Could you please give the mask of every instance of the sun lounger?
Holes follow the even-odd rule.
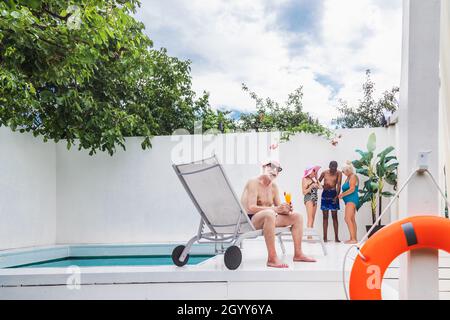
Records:
[[[215,156],[209,158],[186,164],[173,165],[174,170],[199,213],[201,217],[197,234],[188,241],[186,245],[181,245],[175,248],[172,253],[172,260],[178,266],[183,266],[188,262],[190,250],[194,243],[212,242],[216,244],[216,250],[219,243],[222,248],[228,246],[224,252],[224,261],[227,268],[231,270],[238,268],[242,260],[241,248],[243,240],[263,236],[263,230],[256,230],[231,186],[223,168]],[[290,227],[276,228],[276,235],[279,240],[283,254],[285,254],[285,248],[283,242],[282,235],[290,232]],[[313,230],[307,229],[305,235],[313,238],[308,242],[321,242],[325,254],[325,248],[318,233]]]

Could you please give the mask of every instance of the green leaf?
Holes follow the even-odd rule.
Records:
[[[357,160],[353,160],[352,163],[353,166],[357,169],[361,169],[363,167],[363,163],[361,161]]]
[[[369,172],[368,169],[364,168],[358,168],[360,169],[356,169],[356,173],[363,175],[368,177],[369,176]]]
[[[397,183],[397,175],[394,173],[390,173],[385,176],[385,180],[388,184],[393,185],[395,186]]]
[[[395,163],[391,164],[387,166],[385,171],[388,172],[392,172],[396,170],[398,168],[399,164],[400,163]]]
[[[4,3],[11,9],[14,10],[16,9],[16,5],[14,0],[8,0]]]
[[[381,179],[388,171],[389,170],[394,170],[395,168],[394,166],[390,167],[387,166],[387,162],[394,159],[395,157],[390,156],[388,160],[385,156],[394,150],[394,148],[393,147],[389,147],[387,148],[377,155],[378,159],[379,159],[376,165],[377,176],[378,175]]]
[[[378,190],[378,177],[374,176],[372,176],[364,182],[364,185],[363,190],[364,190],[369,193],[376,193]]]
[[[370,190],[374,193],[376,193],[378,190],[378,183],[374,182],[371,182],[370,185]]]
[[[10,16],[11,16],[16,19],[20,18],[21,16],[20,12],[16,11],[12,11],[10,14]]]
[[[387,197],[391,197],[395,195],[396,194],[387,191],[383,191],[385,192],[382,192],[382,196]]]
[[[370,152],[374,152],[376,148],[376,137],[375,133],[371,133],[368,139],[367,146],[367,150]]]
[[[359,149],[357,149],[354,151],[360,154],[362,158],[366,156],[365,155],[368,153],[366,152],[365,152]]]
[[[382,157],[384,157],[395,149],[395,148],[391,146],[389,147],[388,147],[378,154],[377,156],[381,158]]]
[[[361,164],[366,166],[370,166],[370,164],[373,158],[373,152],[365,152],[358,149],[354,150],[361,155],[361,159],[359,160]]]
[[[372,194],[370,193],[367,193],[363,194],[363,195],[359,197],[359,201],[358,210],[366,203],[371,201],[372,198]]]
[[[35,93],[36,95],[36,91],[32,83],[29,83],[29,89],[30,93],[34,95]]]
[[[393,160],[397,160],[397,157],[395,156],[387,156],[385,159],[385,163],[387,163]]]
[[[30,7],[34,9],[36,9],[40,8],[42,4],[42,0],[27,0],[23,2],[25,3],[25,4]]]

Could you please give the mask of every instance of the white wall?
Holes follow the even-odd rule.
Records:
[[[140,139],[134,138],[127,139],[127,152],[120,151],[112,157],[101,153],[91,157],[87,153],[75,150],[67,151],[63,144],[58,144],[56,149],[57,167],[57,243],[100,243],[185,241],[197,232],[199,217],[171,167],[173,150],[179,144],[170,137],[155,137],[153,141],[153,149],[143,151],[140,146]],[[348,160],[353,160],[359,156],[353,151],[358,148],[365,150],[367,138],[371,132],[376,132],[380,151],[388,145],[395,145],[395,133],[393,129],[378,128],[380,129],[364,129],[342,130],[343,137],[336,148],[329,141],[317,136],[301,134],[292,138],[289,142],[280,144],[279,156],[284,170],[279,178],[279,184],[282,191],[289,191],[293,193],[294,206],[299,212],[305,213],[300,187],[303,170],[309,164],[316,164],[327,167],[330,160],[337,160],[341,166]],[[259,173],[259,164],[229,164],[230,147],[226,154],[221,150],[215,150],[225,163],[225,169],[237,194],[240,195],[247,179]],[[370,222],[370,211],[367,204],[357,215],[357,222],[362,226]],[[341,209],[341,239],[348,239],[347,231],[342,218],[343,213]],[[249,135],[227,135],[228,140],[236,139],[241,141]],[[315,227],[321,232],[322,218],[318,211]],[[333,238],[330,218],[329,239]],[[358,233],[360,237],[365,233],[361,226]],[[191,135],[188,139],[194,139]]]
[[[156,137],[152,140],[153,148],[144,152],[140,146],[140,139],[134,138],[127,139],[127,152],[119,151],[112,157],[104,153],[100,153],[92,157],[83,152],[76,150],[67,151],[63,143],[57,145],[57,238],[58,243],[150,242],[185,239],[194,233],[199,222],[193,206],[188,199],[171,166],[171,149],[176,143],[170,141],[170,137]]]
[[[127,139],[127,152],[119,150],[112,158],[103,152],[91,157],[85,151],[67,150],[64,143],[44,143],[28,134],[13,133],[8,128],[0,128],[0,249],[59,243],[128,243],[185,241],[197,231],[199,217],[171,167],[174,151],[181,145],[171,137],[154,137],[152,149],[143,151],[140,146],[140,138]],[[330,160],[337,160],[341,167],[346,160],[353,160],[359,156],[353,151],[358,148],[365,150],[367,136],[372,132],[376,132],[380,150],[389,145],[395,145],[395,129],[373,129],[341,130],[343,137],[335,148],[326,139],[313,135],[301,134],[291,138],[289,142],[280,144],[279,157],[284,169],[278,180],[281,191],[292,191],[295,209],[305,214],[300,187],[303,170],[308,164],[316,164],[327,167]],[[205,136],[204,141],[213,141],[204,145],[207,155],[215,151],[225,164],[225,169],[237,194],[241,193],[246,180],[260,173],[259,161],[266,156],[270,140],[264,132],[256,135],[260,155],[254,156],[253,151],[255,134],[237,134],[222,136]],[[359,238],[364,234],[363,225],[370,223],[370,211],[367,205],[358,212]],[[234,157],[240,158],[235,150],[246,141],[250,151],[245,164],[233,164]],[[345,240],[349,236],[340,211],[340,237]],[[318,211],[315,227],[321,232],[322,214]],[[330,218],[329,239],[333,237],[332,222]],[[222,138],[226,139],[225,147],[218,143]],[[199,137],[188,136],[183,139],[193,140]],[[215,143],[216,149],[211,147]]]
[[[40,245],[55,244],[55,224],[56,214],[55,205],[55,185],[56,181],[55,170],[55,145],[51,143],[44,143],[28,134],[13,133],[9,128],[1,127],[0,132],[0,250],[4,249]]]

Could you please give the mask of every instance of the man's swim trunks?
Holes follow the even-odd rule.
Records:
[[[336,211],[340,209],[339,203],[339,199],[335,198],[337,197],[337,191],[334,189],[327,190],[325,188],[322,193],[321,202],[321,209],[322,211],[327,210]]]

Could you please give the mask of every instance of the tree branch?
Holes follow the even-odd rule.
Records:
[[[72,15],[71,13],[67,15],[64,17],[49,10],[48,6],[46,5],[44,5],[43,8],[44,11],[53,17],[61,20],[67,21],[70,16]]]

